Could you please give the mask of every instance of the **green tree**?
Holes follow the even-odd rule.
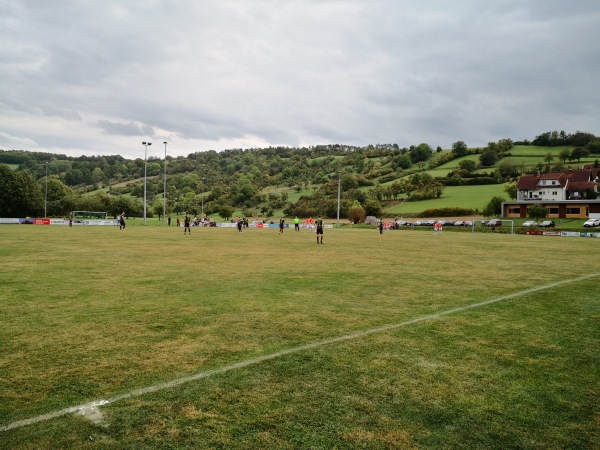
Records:
[[[477,164],[475,161],[467,159],[463,159],[465,160],[460,161],[459,166],[461,170],[463,170],[468,173],[475,171],[477,168]]]
[[[511,177],[515,177],[519,176],[519,171],[516,165],[509,160],[502,160],[498,165],[497,171],[501,179],[510,179]]]
[[[198,204],[198,199],[197,195],[193,192],[188,192],[181,197],[180,198],[179,203],[181,208],[183,212],[196,213]]]
[[[75,169],[69,171],[65,174],[64,181],[66,184],[70,186],[74,186],[80,184],[84,181],[84,176],[83,172],[79,169]]]
[[[91,179],[93,183],[99,183],[103,180],[105,176],[103,170],[99,167],[95,167],[92,172]]]
[[[382,211],[381,204],[376,199],[372,198],[370,198],[365,204],[364,206],[365,214],[371,216],[379,217],[381,215]]]
[[[507,152],[509,150],[513,147],[513,141],[510,139],[502,139],[498,141],[497,146],[497,151],[501,153]]]
[[[147,165],[147,176],[154,176],[158,175],[162,173],[162,167],[160,163],[158,162],[152,161],[154,162],[148,162]]]
[[[356,176],[352,174],[343,174],[341,177],[340,183],[341,187],[341,190],[346,191],[352,189],[358,188],[359,185]]]
[[[585,158],[589,155],[589,151],[586,149],[579,147],[572,149],[572,151],[570,157],[571,160],[575,160],[579,162],[581,158]]]
[[[28,170],[21,170],[13,171],[6,165],[0,163],[0,217],[18,218],[28,216],[34,216],[44,211],[44,195],[35,179]]]
[[[490,167],[494,165],[496,163],[497,159],[497,155],[495,150],[491,148],[487,147],[480,155],[479,160],[480,158],[480,163],[485,167]]]
[[[164,203],[162,199],[153,202],[152,207],[152,211],[153,215],[158,217],[160,221],[163,215],[164,207]]]
[[[539,204],[533,204],[528,207],[527,210],[528,217],[536,220],[538,222],[540,218],[544,218],[547,217],[548,211],[548,209]]]
[[[349,220],[354,223],[361,223],[365,221],[366,215],[365,209],[362,206],[358,205],[353,205],[353,206],[349,208],[346,215],[347,215],[348,220]]]
[[[47,182],[47,213],[49,217],[56,216],[66,216],[74,209],[77,202],[77,196],[71,187],[67,186],[58,179],[56,178],[49,178]],[[44,177],[38,181],[40,191],[46,193],[46,182]]]
[[[410,152],[410,157],[413,162],[416,163],[423,161],[425,161],[430,158],[433,152],[431,147],[425,143],[421,143]]]
[[[600,139],[593,139],[588,142],[587,147],[587,148],[592,154],[596,154],[600,153]]]
[[[506,183],[503,188],[505,192],[506,192],[510,199],[515,200],[516,200],[517,196],[517,192],[516,183]]]
[[[222,205],[219,209],[218,213],[223,219],[227,220],[231,218],[235,209],[231,206],[227,205]]]
[[[487,217],[496,216],[500,216],[502,212],[502,204],[505,200],[503,197],[494,196],[488,203],[483,210],[483,214]]]
[[[466,155],[468,148],[464,141],[458,141],[452,144],[452,150],[454,154],[456,157],[460,157]]]
[[[553,161],[554,157],[554,154],[551,152],[547,152],[545,156],[544,157],[544,161],[549,164]]]
[[[394,169],[395,170],[399,168],[406,169],[410,168],[412,164],[411,158],[405,154],[401,154],[396,156],[392,159],[392,165]]]
[[[567,162],[566,161],[570,159],[571,155],[571,153],[569,149],[565,148],[560,151],[558,157],[563,163],[563,164]]]

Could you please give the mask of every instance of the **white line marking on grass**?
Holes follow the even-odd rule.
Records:
[[[473,309],[532,293],[549,289],[559,286],[600,276],[600,272],[571,279],[560,281],[546,285],[532,288],[498,297],[489,300],[449,309],[441,312],[430,314],[413,319],[397,323],[385,325],[341,336],[334,337],[311,343],[282,350],[278,352],[239,362],[216,369],[201,372],[167,382],[142,388],[102,400],[98,400],[52,412],[27,419],[16,421],[0,427],[0,432],[11,430],[39,423],[70,414],[88,415],[89,411],[95,411],[100,407],[120,401],[172,388],[194,381],[257,364],[291,354],[332,344],[355,339],[383,332],[417,323],[435,319],[448,315]]]

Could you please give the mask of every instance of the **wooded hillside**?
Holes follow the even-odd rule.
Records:
[[[401,149],[397,144],[381,144],[358,147],[342,145],[322,145],[303,148],[276,147],[197,152],[184,157],[167,157],[167,214],[176,214],[187,211],[197,215],[202,211],[226,219],[234,215],[271,217],[276,214],[335,217],[337,213],[337,193],[339,180],[341,199],[341,216],[346,218],[349,211],[378,216],[397,213],[399,203],[442,199],[446,186],[471,186],[510,183],[523,173],[556,171],[568,164],[578,164],[583,161],[596,162],[600,152],[600,139],[590,133],[578,132],[571,134],[553,131],[541,134],[532,141],[513,142],[510,138],[491,143],[483,148],[470,148],[462,141],[455,142],[451,149],[433,148],[425,143]],[[0,150],[0,217],[39,216],[47,208],[48,216],[67,216],[73,209],[104,211],[114,216],[124,209],[131,216],[140,216],[143,209],[144,169],[146,164],[148,215],[162,215],[165,161],[157,158],[128,160],[119,155],[68,157],[64,155],[18,150]],[[523,156],[528,151],[535,157],[528,159]],[[445,205],[458,208],[463,205]]]

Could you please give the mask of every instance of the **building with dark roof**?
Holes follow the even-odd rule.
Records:
[[[541,205],[548,209],[548,218],[600,218],[600,201],[598,197],[598,185],[600,181],[600,168],[589,165],[578,169],[570,169],[560,172],[541,174],[531,174],[522,176],[516,184],[517,192],[517,201],[503,202],[502,207],[502,217],[524,218],[528,217],[528,207],[535,204]]]

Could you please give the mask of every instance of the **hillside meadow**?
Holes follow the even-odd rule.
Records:
[[[448,186],[444,189],[443,196],[438,199],[425,200],[417,202],[405,202],[386,209],[386,213],[397,216],[404,214],[415,214],[428,209],[437,208],[449,208],[458,205],[463,208],[468,208],[481,211],[493,196],[507,197],[502,184],[495,185],[465,186]]]
[[[402,448],[575,449],[600,447],[599,321],[600,316],[598,240],[482,233],[429,233],[391,229],[380,236],[375,229],[325,229],[324,245],[318,245],[312,232],[287,230],[280,237],[275,229],[194,228],[188,237],[178,227],[80,227],[0,226],[0,429],[0,448],[22,449],[67,448],[251,448],[274,449],[311,448]]]

